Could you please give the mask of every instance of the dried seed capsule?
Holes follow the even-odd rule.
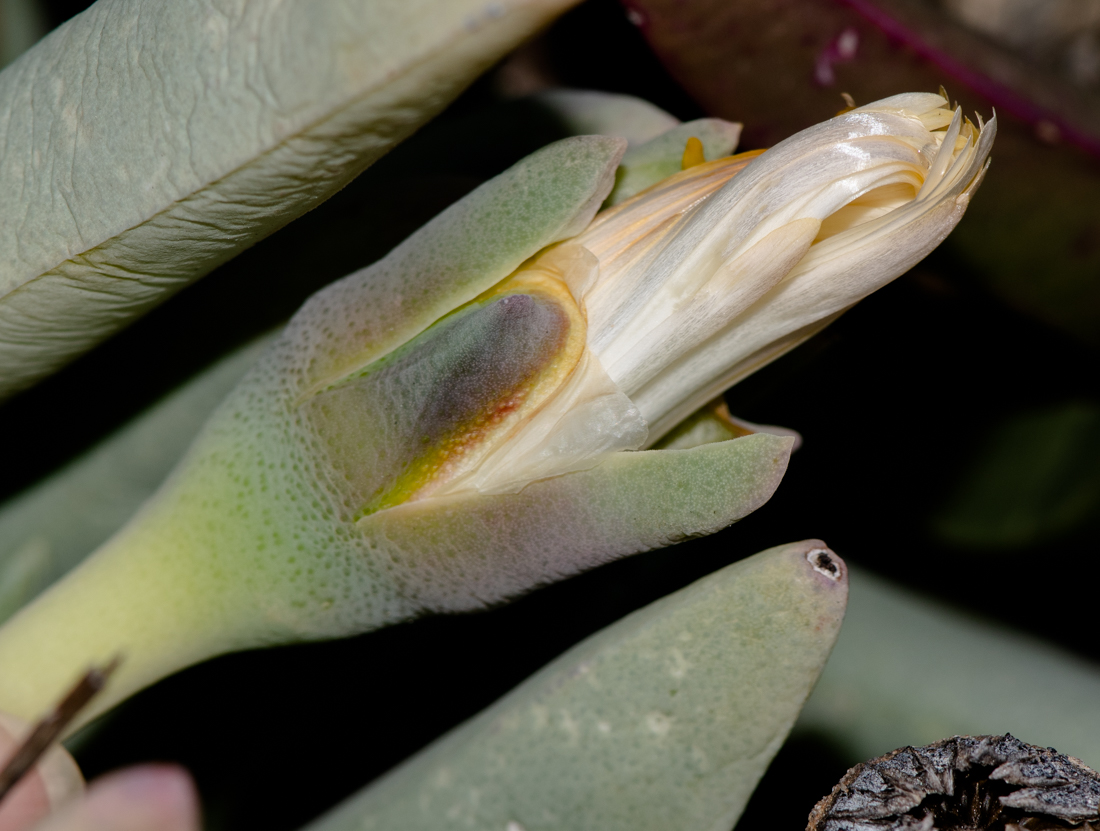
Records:
[[[1007,734],[1003,736],[957,736],[922,747],[904,747],[850,769],[828,796],[819,801],[810,814],[807,831],[1004,831],[1046,831],[1061,828],[1100,831],[1100,775],[1075,758],[1022,742]]]

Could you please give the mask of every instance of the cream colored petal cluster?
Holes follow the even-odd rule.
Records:
[[[762,154],[728,157],[691,168],[598,215],[583,233],[525,266],[558,268],[587,319],[587,351],[570,382],[474,474],[452,484],[451,490],[475,485],[481,491],[515,490],[530,480],[595,464],[603,453],[648,447],[705,402],[818,331],[858,301],[911,268],[941,242],[960,220],[985,171],[997,123],[972,125],[939,94],[910,93],[856,108],[795,135]]]

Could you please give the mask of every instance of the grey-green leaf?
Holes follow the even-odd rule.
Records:
[[[364,282],[361,296],[344,297],[333,305],[337,313],[351,316],[364,333],[344,357],[354,363],[389,352],[451,310],[498,282],[539,249],[586,226],[611,187],[615,166],[622,153],[622,141],[599,136],[565,140],[540,150],[437,216],[379,263],[358,273]],[[259,349],[207,374],[121,434],[0,511],[0,621],[68,570],[114,532],[161,483],[221,396],[227,394]],[[322,370],[330,368],[327,353],[321,353],[315,365]],[[342,291],[337,283],[324,296]]]
[[[236,3],[189,0],[100,0],[92,8],[62,25],[0,74],[0,398],[33,383],[179,289],[324,200],[442,108],[485,68],[576,0],[372,0],[281,3],[270,0]]]
[[[753,789],[785,737],[828,656],[844,614],[847,590],[844,564],[817,540],[777,547],[735,564],[620,620],[564,654],[504,698],[314,824],[310,831],[483,829],[487,831],[715,831],[732,827]]]
[[[570,135],[603,135],[625,138],[630,147],[639,146],[678,126],[680,120],[649,102],[633,96],[594,90],[568,89],[551,89],[532,95],[531,99],[552,113]]]
[[[843,630],[832,657],[799,721],[798,729],[820,735],[839,745],[852,763],[907,745],[921,745],[956,734],[1012,734],[1024,741],[1054,748],[1100,767],[1100,667],[1043,641],[951,609],[852,568],[852,600]]]

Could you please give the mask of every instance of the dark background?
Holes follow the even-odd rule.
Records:
[[[212,828],[294,829],[490,703],[545,663],[598,628],[735,560],[780,543],[818,536],[848,560],[955,604],[1100,660],[1092,583],[1065,576],[1086,570],[1096,551],[1096,504],[1087,502],[1100,454],[1097,433],[1088,431],[1048,497],[1055,511],[1061,487],[1083,489],[1089,510],[1012,539],[965,545],[938,530],[960,486],[1006,419],[1047,408],[1100,406],[1096,349],[997,298],[947,243],[910,273],[859,304],[824,333],[732,389],[726,397],[736,416],[799,429],[805,440],[772,502],[735,526],[711,537],[626,559],[485,613],[428,619],[343,641],[266,650],[220,658],[170,678],[121,707],[81,749],[78,758],[89,778],[119,765],[156,759],[180,761],[194,772]],[[0,408],[0,431],[7,435],[53,434],[56,442],[15,447],[5,460],[4,497],[18,491],[91,444],[230,348],[281,322],[316,288],[376,258],[452,200],[562,132],[552,119],[520,103],[500,103],[500,78],[489,74],[434,122],[326,204],[206,278],[61,373]],[[542,75],[563,85],[635,93],[685,120],[706,114],[669,76],[616,2],[592,0],[561,19],[530,52]],[[842,774],[846,765],[832,749],[808,737],[790,742],[773,764],[739,825],[801,828],[812,805]],[[83,7],[81,3],[51,2],[55,25]]]

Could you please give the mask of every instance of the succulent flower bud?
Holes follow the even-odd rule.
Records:
[[[940,95],[915,93],[896,96],[850,111],[792,136],[746,164],[740,156],[692,168],[600,216],[574,243],[588,247],[599,259],[599,278],[587,302],[591,345],[613,381],[633,400],[648,425],[651,443],[724,389],[799,343],[855,303],[913,266],[943,240],[961,217],[982,178],[996,130],[995,120],[977,129]]]
[[[908,94],[858,108],[796,135],[772,149],[694,165],[598,215],[583,233],[543,252],[472,303],[451,313],[410,345],[315,394],[306,407],[341,476],[353,485],[357,516],[404,501],[472,490],[483,493],[515,492],[535,480],[593,466],[609,452],[646,448],[731,384],[796,345],[867,294],[904,272],[937,245],[961,217],[984,171],[996,123],[977,130],[937,94]],[[382,446],[395,440],[361,426],[379,421],[362,415],[383,406],[425,419],[404,437],[391,474],[375,463]],[[443,341],[456,345],[452,368],[412,386],[420,399],[392,408],[394,373],[422,373]],[[473,387],[477,396],[453,400]]]
[[[642,451],[727,386],[798,343],[929,252],[958,221],[983,172],[995,127],[973,128],[937,94],[889,98],[810,128],[764,153],[699,163],[698,148],[683,154],[687,169],[592,218],[611,190],[624,143],[604,137],[581,137],[546,147],[451,207],[379,262],[317,293],[213,417],[172,477],[134,520],[82,566],[0,629],[0,708],[32,716],[86,664],[124,653],[127,659],[97,704],[99,709],[168,672],[219,653],[256,645],[351,634],[423,613],[476,608],[612,559],[725,527],[767,501],[784,471],[794,438],[760,433],[687,450]]]

